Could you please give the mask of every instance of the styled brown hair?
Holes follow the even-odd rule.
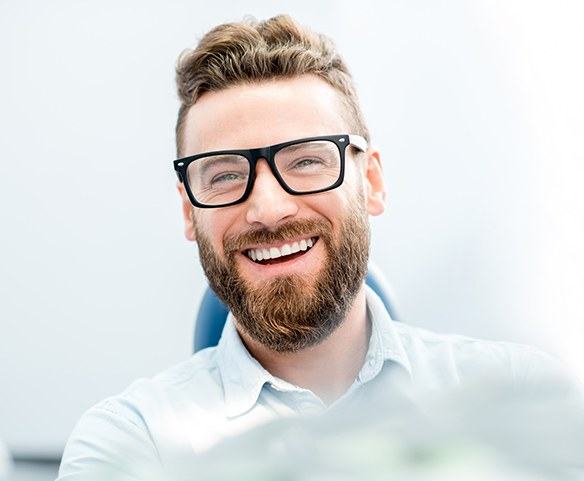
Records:
[[[300,25],[288,15],[279,15],[263,21],[248,18],[241,22],[221,24],[204,35],[195,48],[185,50],[179,57],[176,68],[176,81],[180,104],[176,128],[176,141],[177,155],[181,156],[185,117],[190,107],[206,92],[218,91],[243,83],[251,83],[278,78],[289,78],[306,74],[318,75],[338,91],[346,109],[348,122],[353,131],[369,140],[369,133],[361,111],[353,81],[346,64],[338,52],[332,40],[326,36],[312,31]]]

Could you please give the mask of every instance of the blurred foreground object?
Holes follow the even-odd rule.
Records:
[[[6,447],[0,439],[0,481],[8,481],[10,473],[12,472],[12,464],[10,455]]]
[[[349,480],[452,481],[456,480],[489,481],[508,481],[537,480],[560,481],[584,480],[584,409],[582,393],[576,391],[566,394],[564,387],[553,380],[522,390],[497,382],[481,380],[473,387],[442,392],[439,397],[406,390],[377,396],[373,399],[361,399],[321,417],[279,420],[221,444],[197,459],[182,479],[237,481],[285,480]]]

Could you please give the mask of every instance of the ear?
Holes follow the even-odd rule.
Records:
[[[367,153],[367,158],[364,167],[364,176],[366,199],[368,214],[376,216],[382,214],[385,209],[387,193],[381,164],[381,160],[379,151],[375,149],[369,149]]]
[[[184,224],[184,229],[185,237],[190,241],[196,241],[195,226],[192,213],[192,205],[185,190],[183,183],[179,181],[177,184],[177,189],[181,197],[182,209]]]

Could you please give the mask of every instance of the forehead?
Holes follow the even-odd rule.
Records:
[[[191,108],[186,116],[183,140],[183,155],[190,155],[200,152],[223,149],[260,147],[298,138],[322,135],[347,133],[348,126],[345,120],[345,110],[339,92],[317,76],[306,75],[289,79],[280,79],[251,84],[242,84],[221,91],[205,93]]]

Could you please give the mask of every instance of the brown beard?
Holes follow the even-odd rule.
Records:
[[[260,228],[224,239],[225,261],[217,255],[208,237],[195,226],[201,264],[212,288],[218,296],[231,309],[239,327],[243,328],[250,337],[272,350],[279,352],[293,352],[318,344],[328,337],[343,321],[363,282],[367,269],[370,234],[367,215],[358,199],[356,208],[348,213],[341,226],[339,238],[335,241],[330,223],[314,219],[292,221],[273,231]],[[281,276],[257,286],[251,286],[238,272],[236,258],[248,245],[283,242],[289,239],[318,236],[324,247],[327,255],[323,267],[313,279],[298,275]]]

